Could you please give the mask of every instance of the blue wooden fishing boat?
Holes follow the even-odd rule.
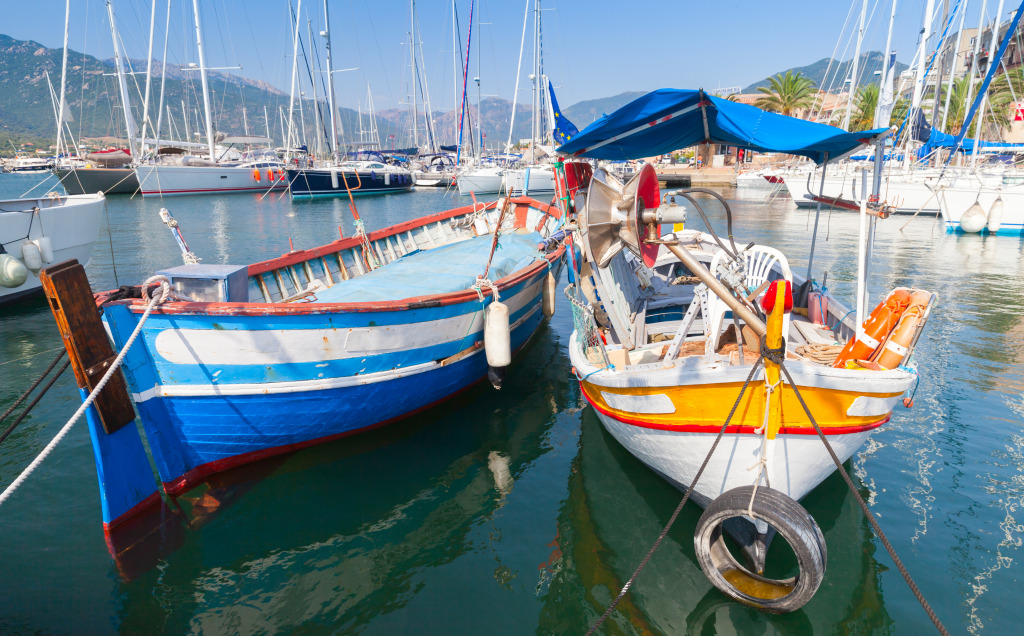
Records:
[[[436,405],[488,376],[495,366],[492,315],[508,310],[504,342],[508,357],[524,345],[553,307],[554,291],[564,254],[561,210],[526,197],[466,206],[247,266],[190,264],[159,271],[184,298],[165,301],[151,312],[121,365],[161,484],[154,481],[138,427],[123,425],[134,416],[130,406],[119,424],[92,406],[87,412],[100,482],[104,527],[108,531],[160,500],[160,490],[172,496],[185,492],[219,471],[386,424]],[[54,267],[48,293],[67,345],[83,371],[80,386],[94,386],[88,378],[114,357],[108,353],[88,356],[88,347],[76,342],[72,299],[61,297],[61,266]],[[124,292],[105,291],[87,299],[99,306],[115,350],[122,350],[146,311],[147,301],[124,296]]]

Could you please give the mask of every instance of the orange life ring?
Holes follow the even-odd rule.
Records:
[[[833,367],[838,368],[845,368],[847,361],[869,359],[880,346],[882,342],[894,328],[910,303],[911,297],[911,291],[906,288],[896,288],[881,302],[876,306],[869,317],[865,320],[861,329],[847,343],[835,360]]]
[[[916,291],[911,296],[909,305],[902,315],[897,325],[892,331],[878,350],[874,361],[879,365],[887,369],[892,369],[898,367],[909,353],[909,347],[913,340],[915,333],[921,328],[926,317],[926,311],[931,298],[931,293],[926,291]]]

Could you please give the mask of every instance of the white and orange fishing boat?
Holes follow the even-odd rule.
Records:
[[[583,254],[574,268],[576,284],[567,289],[576,322],[569,355],[583,394],[607,429],[627,450],[706,509],[695,535],[697,557],[712,583],[735,599],[775,613],[796,610],[811,598],[825,574],[826,546],[814,519],[797,502],[837,469],[823,438],[842,463],[852,456],[874,430],[890,421],[894,409],[919,380],[910,358],[936,296],[925,291],[898,289],[889,294],[866,320],[865,264],[869,244],[862,231],[857,309],[853,311],[793,273],[784,254],[768,246],[738,243],[732,236],[729,204],[718,196],[730,217],[729,236],[681,229],[662,235],[659,223],[683,223],[688,209],[706,217],[695,194],[719,196],[699,189],[672,192],[662,198],[653,168],[648,165],[626,185],[598,169],[583,201],[577,200],[578,222],[576,239]],[[886,132],[848,133],[832,127],[796,120],[705,95],[702,91],[660,90],[643,97],[594,124],[558,150],[564,155],[622,159],[654,155],[703,142],[799,154],[821,161],[853,150]],[[764,572],[766,552],[775,533],[783,535],[798,559],[797,576],[772,578]],[[738,542],[749,563],[742,566],[721,540],[723,528]],[[821,436],[800,402],[801,395],[821,431]],[[780,374],[780,361],[792,380]],[[869,210],[862,208],[865,229]]]

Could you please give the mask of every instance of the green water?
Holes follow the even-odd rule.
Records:
[[[154,564],[130,578],[113,563],[104,542],[90,440],[81,423],[0,511],[0,632],[109,633],[583,633],[631,574],[672,513],[681,494],[626,453],[603,429],[570,377],[566,348],[572,321],[564,301],[511,367],[501,392],[480,385],[435,410],[382,429],[253,465],[197,489],[176,502],[188,523],[167,530],[158,553],[140,545],[140,561]],[[892,287],[911,284],[939,292],[939,302],[916,353],[922,378],[913,409],[900,407],[847,466],[922,590],[952,633],[1017,633],[1024,615],[1019,589],[1024,496],[1024,404],[1021,242],[1013,238],[948,237],[931,218],[892,218],[880,224],[872,280],[872,303]],[[729,601],[706,582],[694,557],[691,537],[701,510],[690,504],[603,631],[607,633],[779,634],[924,633],[931,626],[839,477],[834,475],[803,501],[825,532],[829,570],[815,598],[796,614],[771,617]],[[177,247],[155,212],[164,205],[177,217],[192,249],[209,263],[247,263],[296,249],[318,245],[353,231],[346,200],[292,203],[286,198],[239,195],[146,200],[112,197],[88,273],[95,289],[138,283],[158,268],[180,263]],[[51,315],[41,300],[0,311],[0,413],[53,358],[60,343]],[[735,202],[737,240],[770,243],[787,253],[796,272],[807,266],[809,216],[782,197],[767,209],[754,202]],[[0,484],[6,485],[47,443],[80,403],[69,373],[0,449]],[[823,217],[814,269],[840,297],[850,298],[855,270],[856,216],[839,212]],[[453,207],[454,198],[423,191],[357,201],[369,229]],[[18,196],[40,180],[38,176],[0,175],[0,198]],[[715,223],[724,227],[722,210],[709,205]]]

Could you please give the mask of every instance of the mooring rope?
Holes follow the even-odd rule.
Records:
[[[70,360],[67,360],[57,373],[53,376],[40,393],[36,395],[29,404],[18,417],[0,436],[0,443],[3,443],[6,439],[22,422],[62,375],[70,365]]]
[[[678,517],[703,473],[733,417],[747,388],[752,380],[757,370],[765,359],[762,346],[762,354],[753,365],[735,401],[709,451],[682,499],[652,546],[632,575],[606,610],[587,632],[587,636],[592,635],[608,617],[630,588],[640,573],[647,564]]]
[[[42,374],[15,402],[12,406],[7,409],[0,417],[0,422],[6,419],[42,382],[58,363],[66,353],[66,349],[61,348],[59,353]]]
[[[853,494],[872,527],[913,593],[940,634],[948,636],[948,632],[929,604],[895,551],[884,532],[873,515],[837,456],[803,398],[801,393],[784,363],[780,362],[779,366],[793,390],[797,398],[849,489]]]
[[[154,283],[159,283],[160,293],[150,299],[145,311],[129,338],[100,381],[65,425],[28,466],[0,495],[0,506],[18,489],[63,439],[86,410],[91,405],[121,364],[125,356],[140,333],[143,326],[154,308],[168,298],[171,292],[170,281],[164,276],[153,276],[145,281],[142,286],[144,301],[148,293],[148,286]]]

